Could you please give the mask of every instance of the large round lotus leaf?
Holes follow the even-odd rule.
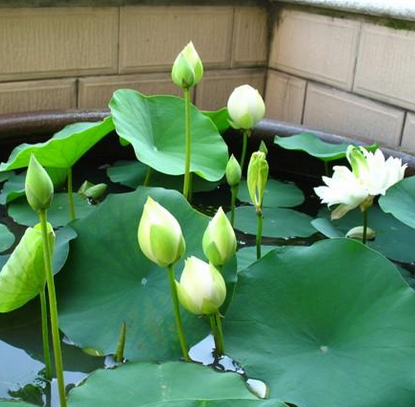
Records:
[[[263,207],[294,207],[304,203],[304,193],[294,184],[290,184],[271,179],[268,180],[264,194],[264,198]],[[238,193],[238,200],[251,204],[251,199],[248,192],[247,181],[240,182]]]
[[[415,406],[415,326],[413,322],[415,311],[415,293],[406,283],[392,264],[380,254],[355,241],[341,238],[321,241],[310,247],[284,247],[271,252],[262,259],[240,273],[233,302],[227,314],[224,327],[228,354],[241,363],[249,377],[262,379],[270,388],[271,397],[277,397],[301,407],[373,407],[388,406],[411,407]]]
[[[47,212],[48,220],[55,228],[66,225],[71,221],[69,209],[69,201],[67,193],[59,193],[54,195],[51,207]],[[12,202],[8,208],[8,214],[16,223],[27,226],[33,226],[39,222],[38,214],[31,208],[27,202],[26,197],[22,197]],[[89,204],[87,200],[81,198],[78,194],[74,194],[74,200],[75,210],[77,218],[83,218],[92,212],[96,207]]]
[[[16,174],[12,173],[8,179],[4,184],[0,194],[0,204],[4,205],[24,195],[25,195],[25,184],[26,172],[22,172],[24,173]]]
[[[256,254],[256,246],[252,246],[239,249],[236,254],[237,260],[237,266],[238,274],[242,270],[248,267],[252,264],[257,261]],[[261,256],[263,257],[269,252],[278,246],[271,246],[261,245]]]
[[[15,401],[1,401],[0,399],[0,407],[36,407],[36,405],[23,402]]]
[[[415,176],[412,176],[401,181],[397,184],[388,189],[387,193],[379,199],[379,204],[383,211],[387,213],[391,213],[394,217],[410,227],[415,229]]]
[[[89,407],[93,406],[108,407],[118,406],[129,407],[151,406],[186,407],[208,406],[215,407],[287,407],[284,403],[274,400],[259,400],[248,390],[242,377],[234,373],[220,373],[201,365],[181,362],[169,362],[164,364],[142,363],[130,363],[113,370],[100,370],[91,375],[86,382],[70,392],[68,400],[68,407]]]
[[[107,117],[104,121],[96,123],[77,123],[68,125],[64,129],[57,133],[49,140],[43,143],[31,144],[22,144],[14,149],[7,162],[0,165],[0,171],[11,170],[28,166],[31,155],[34,154],[39,162],[43,167],[66,168],[70,168],[92,147],[105,136],[115,129],[111,117]]]
[[[264,208],[263,213],[264,217],[263,222],[263,237],[283,238],[304,237],[308,237],[317,232],[310,223],[312,219],[310,216],[290,209],[280,208]],[[256,235],[257,231],[257,218],[255,210],[252,206],[241,206],[235,209],[235,228],[243,232]]]
[[[128,359],[155,360],[178,359],[181,355],[175,327],[167,272],[148,260],[139,249],[137,239],[137,231],[144,203],[149,195],[173,214],[181,225],[186,242],[186,257],[192,255],[202,258],[201,239],[210,218],[192,209],[183,196],[175,191],[156,188],[139,187],[136,191],[124,194],[110,195],[87,219],[75,221],[71,226],[76,230],[78,237],[71,246],[69,258],[62,273],[58,276],[60,322],[62,330],[78,345],[85,348],[92,348],[104,354],[115,353],[121,324],[125,320],[127,327],[125,355]],[[182,310],[182,318],[189,346],[201,340],[208,333],[208,324],[205,320]],[[176,267],[176,279],[180,276],[184,262],[182,259]]]
[[[172,96],[145,96],[134,90],[118,90],[114,94],[110,104],[113,119],[118,134],[131,143],[139,160],[145,164],[162,173],[173,175],[184,174],[185,162],[185,107],[183,99]],[[191,105],[191,129],[192,133],[191,146],[191,172],[196,172],[199,176],[210,181],[217,181],[223,177],[228,159],[228,150],[226,145],[212,121],[195,107]]]
[[[369,246],[380,252],[388,258],[399,261],[408,263],[415,260],[415,253],[413,243],[415,240],[415,230],[407,226],[399,221],[391,215],[384,213],[379,207],[375,206],[368,210],[368,226],[375,231],[376,235],[375,239],[367,242]],[[339,220],[331,221],[332,225],[345,236],[348,231],[354,227],[363,225],[362,213],[357,209],[347,213],[344,217]],[[320,217],[330,218],[330,212],[325,208],[318,213]],[[328,228],[323,228],[318,230],[324,234],[327,232],[333,236],[334,231],[329,232]]]
[[[231,126],[230,125],[230,117],[228,111],[229,110],[225,107],[221,109],[216,111],[203,111],[203,114],[210,118],[215,125],[219,132],[222,134],[228,130]]]
[[[115,164],[107,169],[107,174],[111,181],[115,183],[119,183],[125,186],[135,189],[143,184],[149,167],[137,161],[125,161],[121,160],[114,163]],[[154,170],[151,176],[149,185],[155,187],[163,187],[178,190],[180,193],[183,189],[183,176],[174,176],[160,173]],[[193,175],[192,180],[192,188],[193,192],[201,192],[214,190],[218,186],[218,182],[210,182],[201,178],[196,175]]]
[[[299,134],[288,137],[283,137],[275,136],[274,143],[285,149],[292,150],[298,150],[303,151],[314,157],[318,158],[324,161],[330,161],[340,159],[346,157],[346,151],[349,145],[348,143],[334,144],[325,142],[313,133],[304,132]],[[377,143],[369,146],[365,146],[366,150],[372,151],[376,150],[378,146]]]
[[[0,252],[3,252],[7,250],[14,244],[15,240],[15,236],[8,229],[4,224],[0,224]]]

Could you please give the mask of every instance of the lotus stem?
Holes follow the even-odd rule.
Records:
[[[69,204],[70,214],[71,220],[75,220],[76,216],[74,204],[73,190],[72,171],[72,167],[70,167],[69,169],[68,167],[67,178],[67,188],[68,192]]]
[[[45,375],[46,379],[50,381],[52,378],[51,362],[50,353],[49,342],[48,323],[48,319],[47,304],[46,299],[45,288],[38,294],[40,295],[41,315],[42,337],[44,357],[45,369]]]
[[[262,239],[263,219],[263,213],[261,208],[257,208],[256,210],[257,220],[257,226],[256,245],[256,253],[257,259],[258,261],[261,257],[261,243]]]
[[[215,344],[215,352],[216,356],[223,356],[224,354],[224,340],[222,327],[221,318],[219,312],[217,312],[217,313],[209,315],[209,319]]]
[[[231,187],[231,216],[230,221],[232,228],[234,225],[235,212],[236,200],[239,187],[239,184],[236,185]]]
[[[185,110],[186,139],[185,152],[185,171],[184,176],[183,195],[187,200],[189,196],[190,180],[190,172],[191,150],[191,132],[190,101],[190,88],[184,88]]]
[[[118,341],[117,348],[115,355],[115,361],[118,363],[122,363],[124,360],[124,352],[126,337],[126,323],[124,320],[121,326],[121,329]]]
[[[328,162],[324,160],[324,166],[325,172],[325,176],[329,177],[330,175],[329,167]]]
[[[44,259],[48,292],[52,339],[54,353],[56,374],[58,384],[60,403],[60,407],[66,407],[65,388],[63,373],[63,365],[60,341],[59,330],[58,313],[56,295],[52,265],[52,257],[48,234],[47,219],[46,209],[39,212],[39,216],[41,225],[43,246]]]
[[[147,186],[146,187],[150,185],[151,178],[153,173],[153,171],[152,167],[149,166],[147,169],[146,176],[143,183],[143,186]]]
[[[188,353],[188,349],[184,333],[184,331],[181,319],[176,285],[175,280],[174,269],[173,264],[167,267],[173,304],[173,308],[175,319],[177,329],[181,348],[184,360],[189,363],[191,360]]]
[[[368,219],[368,213],[367,209],[362,212],[363,216],[363,235],[362,241],[365,246],[367,241],[367,237]]]
[[[251,133],[251,130],[249,129],[243,131],[243,142],[241,155],[240,164],[242,173],[243,173],[245,160],[246,158],[247,145],[248,139]]]

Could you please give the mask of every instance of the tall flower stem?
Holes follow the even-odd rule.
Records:
[[[191,150],[191,129],[190,106],[191,108],[190,99],[190,88],[184,88],[185,110],[186,135],[185,164],[184,182],[183,189],[183,195],[187,200],[189,196],[190,180],[190,172]]]
[[[44,357],[45,369],[45,376],[47,380],[52,380],[51,362],[49,344],[48,321],[47,303],[46,300],[45,288],[38,294],[40,295],[41,315],[42,336]]]
[[[59,330],[58,313],[56,295],[52,266],[52,257],[48,234],[46,209],[39,212],[39,216],[41,225],[43,246],[44,259],[48,292],[52,339],[55,362],[55,367],[58,384],[60,403],[60,407],[66,407],[65,388],[63,373],[63,365],[60,341]]]
[[[257,208],[256,210],[257,220],[257,226],[256,245],[256,253],[257,259],[258,261],[261,257],[261,243],[262,239],[263,219],[263,213],[261,208]]]
[[[143,186],[149,186],[153,172],[153,168],[149,166],[147,170],[145,178],[143,184]]]
[[[251,130],[249,129],[243,131],[243,142],[241,155],[240,164],[242,173],[244,169],[245,158],[246,158],[247,145],[248,137],[250,136],[251,132]]]
[[[324,161],[325,176],[329,177],[330,173],[329,166],[327,161]]]
[[[363,244],[365,244],[366,246],[367,238],[368,218],[368,212],[366,208],[362,213],[363,217],[363,239],[362,237]]]
[[[179,303],[176,286],[174,273],[174,269],[173,264],[167,267],[173,304],[173,309],[175,317],[176,325],[177,329],[183,357],[185,361],[190,362],[191,360],[188,353],[188,349],[185,337],[182,323],[180,314]]]
[[[67,178],[67,186],[69,202],[70,214],[71,220],[77,219],[76,218],[76,216],[74,204],[73,190],[72,171],[72,167],[70,167],[69,169],[68,167]]]
[[[124,352],[126,337],[126,322],[124,321],[121,326],[120,334],[119,337],[116,351],[115,356],[115,361],[118,363],[122,363],[124,359]]]
[[[215,352],[217,356],[221,356],[224,355],[224,342],[221,318],[218,311],[217,313],[209,315],[209,320],[214,338],[215,344]]]
[[[230,222],[233,228],[234,224],[235,212],[236,200],[239,187],[239,184],[236,185],[231,187],[231,215]]]

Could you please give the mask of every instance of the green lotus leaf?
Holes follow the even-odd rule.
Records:
[[[270,387],[270,395],[302,407],[373,407],[388,406],[411,407],[415,405],[415,326],[412,321],[415,311],[415,293],[403,279],[393,264],[375,251],[354,240],[341,238],[320,241],[309,247],[284,247],[274,250],[248,268],[240,272],[234,298],[224,321],[227,352],[242,365],[248,376],[263,380]]]
[[[15,237],[13,233],[10,232],[6,225],[2,224],[0,224],[0,252],[3,252],[7,250],[13,245],[15,241]]]
[[[304,237],[308,237],[317,232],[310,223],[312,219],[310,216],[290,209],[280,208],[264,208],[263,211],[264,218],[263,223],[263,237],[283,238]],[[235,209],[235,228],[243,232],[255,235],[257,231],[257,219],[255,209],[251,206],[240,206]]]
[[[186,258],[192,255],[204,259],[201,243],[209,218],[192,209],[182,195],[175,191],[158,188],[139,187],[136,191],[130,193],[111,195],[86,219],[74,221],[71,225],[78,234],[78,238],[73,242],[68,260],[57,280],[61,328],[69,338],[79,346],[94,349],[101,354],[115,353],[121,324],[125,321],[127,326],[125,356],[130,360],[164,360],[180,358],[181,353],[176,332],[167,272],[146,258],[138,247],[137,232],[144,204],[149,196],[166,208],[176,217],[181,226],[186,242]],[[201,340],[209,332],[208,321],[182,310],[182,318],[189,346]],[[184,258],[175,266],[178,281],[184,264]]]
[[[223,108],[216,111],[203,111],[203,114],[210,118],[213,122],[220,133],[222,134],[230,128],[230,117],[228,113],[228,111],[226,107]]]
[[[304,193],[294,184],[284,183],[273,179],[269,179],[265,187],[263,206],[266,207],[294,207],[300,205],[304,202]],[[242,181],[239,186],[238,195],[238,199],[243,202],[251,204],[251,202],[246,181]]]
[[[31,154],[34,154],[41,165],[45,167],[62,168],[70,168],[92,147],[105,136],[114,130],[114,126],[111,117],[107,117],[104,121],[96,123],[77,123],[68,125],[62,130],[57,133],[49,140],[43,143],[31,144],[22,144],[13,150],[7,162],[0,165],[0,171],[6,171],[14,169],[23,168],[28,166]]]
[[[184,174],[185,160],[185,108],[183,99],[172,96],[145,96],[134,90],[118,90],[114,94],[110,104],[113,120],[118,134],[132,144],[138,160],[158,171],[166,174],[175,175]],[[191,105],[191,127],[192,131],[191,150],[191,166],[190,171],[209,181],[217,181],[223,177],[228,159],[228,153],[227,146],[212,121],[195,107]]]
[[[15,401],[1,401],[0,399],[0,407],[36,407],[36,405],[34,404],[30,404],[25,402]]]
[[[248,247],[245,247],[238,250],[236,254],[237,258],[237,264],[238,274],[242,270],[248,267],[257,261],[256,254],[256,246],[252,246]],[[275,249],[278,246],[271,246],[261,245],[261,256],[263,257],[269,252]]]
[[[413,176],[405,179],[388,189],[386,195],[379,198],[379,205],[384,212],[392,214],[397,219],[411,228],[415,228],[415,176]]]
[[[320,139],[319,137],[312,133],[305,132],[288,137],[283,137],[275,136],[274,143],[285,149],[303,151],[312,156],[328,162],[329,161],[337,160],[346,157],[346,150],[350,143],[344,143],[338,144],[328,143]],[[378,148],[378,144],[374,144],[363,147],[370,151],[374,151]]]
[[[198,407],[202,406],[219,407],[287,407],[284,403],[277,400],[261,400],[256,398],[247,388],[242,377],[234,373],[220,373],[201,365],[191,363],[175,362],[162,363],[164,364],[142,363],[131,363],[112,370],[100,370],[94,373],[81,385],[71,391],[68,398],[68,407],[89,407],[93,406],[110,407],[117,405],[125,407],[155,406],[160,407]]]

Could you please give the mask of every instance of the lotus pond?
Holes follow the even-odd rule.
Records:
[[[0,167],[2,223],[0,227],[1,270],[0,275],[0,407],[60,406],[245,407],[413,407],[415,403],[415,299],[413,271],[415,232],[415,177],[402,178],[405,167],[398,159],[385,159],[375,145],[362,148],[345,144],[329,145],[310,133],[276,139],[266,146],[251,138],[250,148],[245,148],[252,128],[264,114],[255,94],[245,88],[243,96],[220,111],[204,113],[189,103],[189,91],[202,73],[187,50],[177,61],[173,81],[184,89],[184,98],[168,96],[146,96],[131,90],[116,90],[110,103],[111,115],[101,122],[70,124],[43,143],[18,145]],[[280,152],[294,149],[297,161],[308,155],[321,165],[323,179],[277,179],[285,170],[277,166]],[[131,159],[106,161],[97,167],[88,159],[96,148],[110,139],[121,144]],[[233,125],[232,137],[244,140],[228,147],[222,136]],[[245,99],[257,106],[237,116]],[[268,162],[278,170],[269,177]]]

